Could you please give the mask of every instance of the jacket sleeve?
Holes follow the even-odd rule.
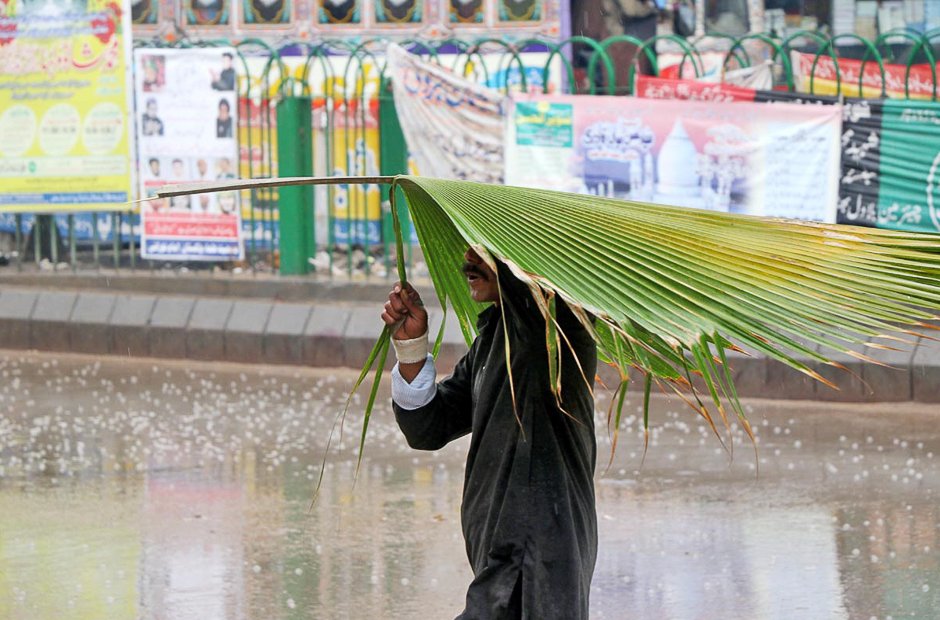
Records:
[[[431,401],[425,405],[415,409],[404,409],[393,401],[393,408],[398,424],[411,448],[422,450],[437,450],[453,440],[470,433],[472,425],[472,361],[475,350],[475,345],[456,365],[451,376],[438,383],[436,393]]]

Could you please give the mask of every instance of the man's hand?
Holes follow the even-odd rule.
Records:
[[[428,316],[418,293],[409,285],[402,287],[401,283],[397,283],[392,290],[386,303],[382,315],[382,319],[389,327],[394,328],[396,324],[401,323],[397,330],[392,334],[394,340],[408,340],[421,337],[428,332]],[[399,373],[410,384],[425,365],[425,360],[412,363],[399,363]]]
[[[390,293],[382,314],[382,319],[388,326],[393,327],[401,321],[400,327],[392,335],[393,339],[404,340],[418,338],[428,332],[428,316],[419,295],[410,284],[403,286],[398,282]]]

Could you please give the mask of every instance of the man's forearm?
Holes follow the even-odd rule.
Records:
[[[399,362],[399,373],[401,374],[402,378],[410,384],[421,371],[428,360],[422,360],[422,361],[410,363],[403,363]]]
[[[433,359],[428,355],[425,362],[411,362],[403,365],[399,362],[393,369],[391,375],[391,394],[393,401],[406,410],[412,410],[420,408],[428,404],[434,397],[437,391],[436,382],[436,374]],[[409,372],[407,378],[403,372],[405,366],[410,366],[409,371],[420,365],[418,372]]]

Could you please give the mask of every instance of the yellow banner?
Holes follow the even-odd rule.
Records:
[[[128,104],[127,63],[129,30],[119,2],[92,0],[78,4],[67,0],[47,0],[43,2],[10,1],[0,5],[0,211],[41,212],[124,210],[131,197],[131,149]]]
[[[333,125],[332,142],[333,158],[331,174],[335,176],[367,176],[380,174],[379,154],[378,99],[361,100],[333,100]],[[382,199],[379,185],[349,185],[336,188],[331,208],[334,221],[334,242],[341,244],[353,244],[370,245],[382,243],[381,212]]]

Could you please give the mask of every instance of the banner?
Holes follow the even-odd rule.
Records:
[[[463,179],[491,183],[501,183],[503,179],[504,155],[504,114],[508,99],[498,92],[460,78],[440,66],[426,62],[393,44],[387,50],[390,74],[393,82],[396,111],[412,157],[423,175],[449,179]]]
[[[874,226],[878,225],[879,177],[881,156],[882,100],[852,99],[846,98],[843,106],[842,161],[837,219],[839,224]]]
[[[711,83],[720,83],[754,89],[771,89],[773,84],[773,62],[766,58],[741,68],[738,63],[739,56],[746,53],[742,48],[728,60],[726,52],[704,52],[694,55],[668,52],[657,55],[657,65],[660,77],[666,79],[693,79],[700,82]],[[696,69],[698,67],[700,75],[696,78]],[[726,60],[732,68],[726,68]],[[763,52],[756,56],[767,56]]]
[[[661,78],[648,76],[638,76],[636,83],[636,96],[655,99],[673,99],[718,102],[737,102],[790,103],[822,105],[835,105],[839,101],[837,97],[821,96],[783,90],[758,90],[720,83],[707,83],[694,80]]]
[[[359,99],[345,100],[314,97],[311,101],[314,176],[346,175],[346,170],[360,171],[351,173],[379,175],[378,101],[371,97],[364,106]],[[364,186],[314,187],[315,238],[318,244],[347,243],[366,245],[382,243],[381,197],[378,185]],[[240,149],[240,177],[264,176],[277,169],[277,117],[274,105],[242,98],[240,105],[241,122],[238,129]],[[247,241],[253,238],[256,246],[271,247],[276,240],[278,211],[269,207],[277,203],[278,191],[274,188],[242,193],[243,238]]]
[[[327,106],[332,107],[332,168],[328,173],[333,176],[375,176],[380,175],[378,109],[378,99],[359,100],[353,99],[347,101],[315,99],[313,103],[313,127],[328,127]],[[332,196],[333,244],[373,245],[382,243],[382,226],[381,211],[382,197],[379,184],[365,185],[341,185],[334,188]]]
[[[126,126],[129,105],[126,81],[130,23],[118,2],[98,0],[77,3],[66,0],[47,0],[43,2],[0,2],[0,212],[40,212],[125,210],[131,197],[131,153],[130,128]]]
[[[839,103],[839,97],[813,95],[797,92],[792,92],[784,90],[757,90],[753,101],[761,103],[784,103],[810,105],[835,105]]]
[[[940,131],[940,104],[924,101],[887,100],[883,102],[877,182],[878,206],[877,227],[925,232],[940,232]]]
[[[840,107],[744,103],[728,104],[615,97],[532,96],[515,100],[507,121],[506,184],[586,193],[656,203],[754,215],[765,215],[831,222],[835,220],[839,169]]]
[[[753,89],[739,87],[720,83],[706,82],[688,79],[666,78],[643,75],[638,75],[635,82],[635,95],[642,98],[659,99],[673,99],[697,101],[724,102],[742,101],[749,102],[754,101],[756,93]]]
[[[940,233],[940,104],[921,101],[847,99],[843,108],[842,170],[837,221],[844,224],[875,226],[879,228]]]
[[[929,64],[912,65],[909,74],[907,65],[884,64],[884,77],[877,62],[872,60],[865,63],[861,95],[859,91],[859,80],[863,63],[859,60],[838,58],[838,68],[830,55],[820,55],[815,69],[812,67],[817,55],[792,51],[791,58],[793,76],[798,91],[806,93],[812,92],[818,95],[843,95],[852,97],[873,98],[881,98],[883,86],[887,97],[901,99],[932,99],[934,90],[934,77]]]
[[[141,197],[153,196],[158,188],[175,183],[232,179],[237,176],[238,152],[235,138],[238,112],[233,50],[229,48],[148,49],[139,48],[134,51],[137,136],[140,168],[139,183]],[[141,208],[142,226],[141,252],[144,259],[183,260],[239,260],[244,257],[240,231],[239,195],[234,191],[145,201]]]

